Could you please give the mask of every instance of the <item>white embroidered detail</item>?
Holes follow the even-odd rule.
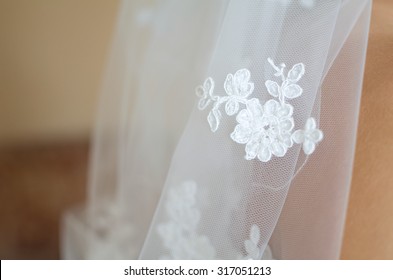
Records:
[[[305,154],[309,155],[313,153],[315,149],[317,143],[321,141],[323,138],[323,132],[320,130],[316,128],[316,122],[314,118],[309,118],[306,123],[305,126],[304,130],[298,130],[293,133],[292,138],[294,142],[299,144],[303,144],[303,150]]]
[[[197,227],[200,220],[200,212],[195,206],[196,202],[195,197],[197,189],[196,183],[192,181],[185,182],[177,188],[173,188],[169,190],[168,199],[166,205],[166,210],[169,217],[169,221],[158,225],[157,229],[160,236],[163,241],[164,246],[168,249],[169,255],[161,256],[161,259],[215,259],[215,250],[208,237],[204,235],[197,235]]]
[[[261,250],[258,246],[258,244],[260,237],[260,230],[258,226],[254,224],[251,227],[250,231],[250,235],[249,239],[244,241],[244,245],[247,255],[246,254],[246,259],[260,259],[260,258],[262,254]]]
[[[250,229],[250,234],[248,239],[244,241],[244,247],[247,254],[244,258],[243,256],[242,259],[255,260],[263,259],[264,260],[272,260],[273,256],[270,248],[268,244],[263,252],[261,247],[259,247],[258,244],[260,240],[260,230],[258,226],[254,224],[253,224]]]
[[[315,144],[321,141],[323,137],[322,132],[316,128],[316,124],[314,119],[310,118],[307,122],[305,130],[298,130],[292,135],[292,131],[295,125],[293,117],[293,106],[286,102],[302,95],[303,89],[296,83],[301,79],[305,72],[305,67],[303,63],[295,64],[288,72],[286,76],[284,72],[286,65],[282,63],[277,67],[271,58],[268,58],[268,62],[277,72],[273,75],[282,79],[280,86],[277,82],[270,80],[266,81],[265,85],[269,94],[273,97],[279,99],[270,99],[262,105],[257,98],[247,99],[253,93],[254,85],[250,80],[250,71],[247,69],[240,69],[234,75],[228,74],[224,84],[224,88],[227,96],[220,96],[214,95],[214,82],[211,77],[207,78],[202,86],[197,87],[196,93],[200,98],[198,105],[198,110],[205,110],[211,102],[213,104],[212,108],[208,115],[207,119],[212,132],[216,132],[220,124],[222,114],[220,110],[220,106],[225,103],[225,113],[229,116],[237,114],[236,118],[237,124],[230,136],[233,141],[240,144],[245,144],[246,159],[251,160],[257,158],[262,162],[269,162],[272,156],[283,157],[287,152],[287,150],[293,146],[293,142],[300,144],[302,143],[304,152],[309,156],[315,149]],[[239,112],[240,106],[246,107]]]

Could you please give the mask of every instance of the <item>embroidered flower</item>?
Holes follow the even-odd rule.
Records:
[[[268,244],[263,252],[262,248],[258,246],[258,244],[260,240],[260,230],[258,226],[254,224],[253,223],[250,230],[249,239],[244,241],[244,247],[247,254],[246,256],[239,256],[240,259],[255,260],[259,259],[266,260],[274,260],[271,249]]]
[[[253,93],[254,85],[250,80],[250,71],[247,69],[240,69],[234,74],[228,74],[224,84],[224,88],[226,92],[227,96],[217,96],[213,95],[214,84],[213,79],[209,77],[204,83],[204,85],[197,88],[197,94],[201,99],[198,105],[199,110],[204,110],[213,101],[213,106],[207,117],[208,122],[212,132],[216,132],[220,124],[222,117],[220,106],[225,103],[225,113],[229,116],[237,114],[236,119],[238,123],[231,135],[231,139],[237,143],[241,144],[245,144],[246,159],[251,160],[257,158],[262,162],[266,162],[270,161],[273,155],[277,157],[283,157],[287,152],[288,148],[292,147],[293,142],[299,143],[303,143],[303,149],[306,154],[310,154],[314,151],[316,143],[322,140],[322,132],[310,123],[305,127],[310,127],[311,131],[307,132],[302,130],[297,131],[295,136],[291,134],[294,127],[293,107],[286,101],[299,97],[303,94],[303,89],[297,84],[305,73],[305,67],[303,63],[297,63],[286,73],[286,66],[283,62],[277,66],[270,57],[268,61],[275,71],[274,76],[281,78],[281,83],[270,80],[265,81],[265,85],[269,94],[276,99],[271,99],[261,106],[259,99],[255,98],[247,99]],[[239,112],[240,105],[247,107]]]
[[[254,224],[251,226],[250,233],[250,237],[249,239],[244,241],[244,246],[247,254],[246,259],[258,259],[261,257],[262,253],[259,247],[258,248],[258,244],[260,237],[260,230],[258,226]]]
[[[180,187],[170,189],[166,206],[166,209],[169,219],[166,223],[159,224],[157,228],[158,233],[162,239],[164,245],[171,254],[160,257],[163,259],[213,259],[215,256],[215,250],[207,236],[197,234],[197,227],[200,220],[200,212],[195,206],[196,203],[195,198],[197,187],[196,183],[192,181],[188,181],[183,183]]]
[[[249,160],[253,159],[257,156],[260,161],[265,162],[269,161],[273,155],[279,157],[283,157],[286,153],[288,148],[292,146],[291,134],[290,133],[294,126],[294,121],[292,117],[293,107],[288,104],[281,104],[275,100],[271,99],[261,106],[258,99],[253,98],[247,104],[247,109],[242,110],[238,115],[236,119],[239,124],[235,128],[231,136],[234,141],[241,144],[246,144],[246,154],[245,158]]]
[[[254,88],[254,84],[249,82],[250,78],[250,73],[248,69],[240,69],[234,74],[228,74],[224,84],[224,88],[226,92],[229,97],[228,101],[226,102],[225,109],[227,115],[231,116],[237,113],[239,109],[239,103],[244,103],[249,95],[253,92]]]
[[[209,77],[210,78],[207,78],[202,86],[198,86],[196,89],[196,93],[198,97],[200,97],[199,103],[198,104],[198,108],[199,110],[203,110],[209,105],[212,100],[214,100],[213,92],[214,88],[214,83],[213,79]]]
[[[321,141],[323,138],[323,132],[320,130],[316,128],[316,122],[314,118],[309,118],[306,123],[305,126],[304,130],[298,130],[293,133],[292,138],[295,143],[299,144],[303,144],[303,150],[306,155],[309,155],[313,153],[315,149],[317,143]]]

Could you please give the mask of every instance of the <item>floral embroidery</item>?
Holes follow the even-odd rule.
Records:
[[[200,100],[198,104],[198,108],[201,110],[203,110],[209,105],[211,100],[214,100],[214,98],[212,94],[214,89],[214,82],[212,78],[207,78],[209,79],[206,79],[203,85],[204,86],[200,86],[196,89],[196,93],[199,98],[200,96]]]
[[[250,239],[244,241],[245,251],[246,249],[247,254],[246,259],[258,259],[260,258],[262,253],[259,247],[258,248],[258,244],[260,237],[260,230],[258,226],[254,224],[254,225],[251,226],[250,233]]]
[[[272,253],[270,248],[268,244],[265,249],[263,253],[262,249],[258,245],[260,238],[260,230],[258,226],[254,224],[251,227],[250,231],[250,235],[249,239],[244,241],[244,247],[247,254],[243,259],[250,259],[254,260],[261,259],[266,260],[273,259]]]
[[[316,143],[320,142],[323,138],[323,132],[320,130],[316,128],[316,122],[314,118],[309,118],[306,123],[305,125],[305,129],[303,130],[298,130],[293,133],[292,137],[294,142],[299,144],[303,144],[303,150],[305,154],[309,155],[314,152],[316,144]]]
[[[271,80],[266,81],[265,85],[269,94],[276,99],[270,99],[262,105],[257,98],[247,98],[254,92],[254,85],[250,80],[251,75],[249,69],[240,69],[234,74],[228,74],[224,84],[224,88],[227,96],[220,96],[214,95],[214,80],[210,77],[200,86],[195,90],[200,99],[197,109],[204,110],[212,103],[212,108],[208,115],[207,119],[212,132],[216,132],[219,127],[222,116],[220,109],[221,105],[225,103],[225,113],[229,116],[236,115],[237,124],[230,136],[233,141],[240,144],[245,144],[246,159],[251,160],[257,158],[262,162],[267,162],[271,160],[272,156],[283,157],[294,143],[303,144],[303,151],[309,156],[315,149],[315,144],[321,141],[323,137],[322,131],[316,128],[315,120],[311,117],[307,122],[305,130],[298,130],[292,134],[295,125],[293,114],[294,108],[286,101],[299,97],[303,94],[303,90],[297,83],[303,76],[305,72],[305,67],[303,63],[295,64],[285,76],[286,64],[275,65],[272,59],[268,57],[268,62],[276,71],[275,76],[281,78],[281,84]],[[240,106],[246,107],[240,111]]]
[[[197,228],[200,218],[200,212],[195,206],[196,202],[195,197],[197,189],[196,183],[192,181],[187,181],[177,188],[173,188],[169,190],[168,199],[166,205],[166,210],[170,220],[165,223],[159,224],[157,229],[165,247],[167,248],[170,254],[160,257],[163,259],[215,259],[215,250],[207,236],[197,234]]]
[[[292,106],[287,104],[281,105],[277,101],[272,99],[268,101],[262,106],[259,102],[259,100],[254,98],[249,101],[246,105],[247,109],[242,110],[238,115],[236,119],[239,124],[235,128],[231,135],[231,139],[240,144],[246,144],[246,159],[249,160],[253,159],[257,156],[260,161],[265,162],[269,161],[273,155],[280,157],[284,156],[288,148],[292,146],[291,134],[290,133],[294,125],[292,114],[293,110]]]

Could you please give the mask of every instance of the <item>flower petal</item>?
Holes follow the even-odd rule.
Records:
[[[292,138],[295,143],[300,144],[304,142],[305,140],[304,130],[297,130],[292,134]]]
[[[283,95],[289,99],[292,99],[300,96],[303,92],[303,90],[299,85],[295,84],[291,84],[283,88]]]
[[[231,116],[237,113],[239,109],[239,105],[238,101],[234,98],[232,98],[227,101],[225,106],[225,110],[227,114],[227,115]]]
[[[269,148],[265,146],[261,148],[258,154],[258,159],[263,162],[268,162],[271,158],[272,154]]]
[[[280,130],[283,132],[290,131],[292,130],[294,126],[294,122],[293,118],[289,118],[291,119],[285,119],[281,121],[279,125],[280,125]]]
[[[226,93],[230,96],[235,94],[234,89],[233,75],[232,74],[228,74],[224,83],[224,88]]]
[[[315,129],[316,127],[316,122],[314,118],[310,117],[311,118],[308,118],[305,125],[305,129],[306,131]]]
[[[320,142],[323,138],[323,133],[322,131],[318,129],[315,129],[313,130],[307,134],[307,138],[314,142],[315,143],[316,143]]]
[[[211,95],[212,95],[214,88],[214,80],[210,77],[206,79],[203,86],[206,92],[207,92]]]
[[[252,120],[252,116],[251,112],[247,109],[242,109],[236,117],[236,119],[239,124],[248,125],[249,125]]]
[[[293,106],[289,104],[285,103],[287,104],[280,105],[276,115],[281,118],[284,117],[292,117],[293,111]]]
[[[276,100],[272,99],[270,99],[265,103],[263,109],[264,107],[264,113],[268,115],[271,115],[276,116],[277,112],[277,110],[280,106],[280,105]]]
[[[286,146],[280,142],[276,141],[271,144],[271,149],[273,154],[278,157],[282,157],[286,154],[287,150]]]
[[[246,154],[245,158],[248,160],[254,159],[257,155],[260,144],[260,143],[256,137],[254,138],[256,139],[252,139],[247,143],[245,148]]]
[[[265,85],[270,95],[272,95],[274,97],[278,97],[279,95],[280,88],[278,84],[276,82],[269,80],[265,82]]]
[[[234,130],[231,134],[230,137],[231,135],[232,140],[240,144],[246,144],[250,139],[252,132],[251,128],[248,127],[240,124],[236,126]]]
[[[254,88],[254,83],[247,83],[242,85],[241,86],[239,92],[239,96],[243,98],[246,98],[253,92]]]
[[[257,98],[253,98],[249,100],[248,100],[246,105],[248,110],[250,111],[254,119],[255,118],[263,115],[263,110],[261,105],[258,99]]]
[[[237,71],[234,76],[234,81],[235,85],[239,87],[243,84],[245,84],[249,82],[250,78],[250,71],[247,69],[244,68]]]
[[[306,138],[303,144],[303,150],[306,155],[309,155],[313,153],[315,149],[315,143],[307,139]]]
[[[287,148],[292,147],[293,143],[292,138],[290,133],[282,133],[280,139],[282,144],[283,143]]]
[[[305,67],[303,63],[299,63],[295,65],[294,65],[290,71],[288,73],[287,80],[293,83],[295,83],[301,79],[305,72]]]

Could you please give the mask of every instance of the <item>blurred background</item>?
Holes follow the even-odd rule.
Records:
[[[86,180],[89,139],[92,129],[102,76],[117,14],[118,1],[93,0],[0,0],[0,259],[54,259],[59,257],[59,221],[64,210],[85,199]]]
[[[117,13],[118,1],[94,0],[0,0],[0,259],[59,259],[59,223],[64,210],[85,200],[89,143],[89,139],[92,131],[100,86]],[[390,171],[393,160],[393,67],[393,0],[374,0],[373,13],[360,117],[354,173],[342,255],[343,259],[393,259],[393,178]]]

